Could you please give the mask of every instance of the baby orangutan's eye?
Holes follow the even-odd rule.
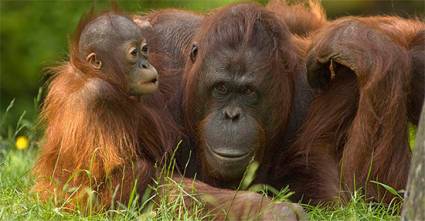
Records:
[[[131,49],[130,47],[129,54],[133,57],[137,57],[138,53],[137,48],[136,47],[132,47]]]
[[[141,47],[141,50],[142,54],[146,56],[148,53],[148,49],[149,51],[148,45],[145,43],[143,43]]]

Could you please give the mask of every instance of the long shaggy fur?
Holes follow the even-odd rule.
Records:
[[[44,141],[39,158],[34,168],[34,172],[36,179],[34,190],[41,193],[42,198],[48,198],[54,191],[63,201],[69,201],[71,206],[78,204],[88,205],[88,188],[95,192],[97,196],[99,209],[109,206],[115,201],[126,202],[134,186],[142,193],[154,175],[153,166],[156,162],[161,162],[165,155],[177,143],[177,131],[171,121],[167,121],[170,117],[162,110],[156,110],[128,96],[123,85],[124,75],[118,80],[118,76],[110,77],[93,69],[84,61],[79,58],[76,47],[81,29],[92,19],[97,16],[88,16],[89,20],[82,20],[77,31],[77,36],[70,46],[70,61],[51,69],[54,73],[42,111],[42,119],[46,126]]]
[[[418,88],[421,86],[411,87],[422,76],[415,65],[420,54],[416,51],[412,56],[412,50],[417,50],[415,40],[424,28],[424,24],[418,21],[401,19],[396,17],[378,17],[362,18],[349,17],[336,20],[318,32],[313,38],[307,63],[310,85],[320,89],[311,106],[303,128],[292,148],[300,156],[305,156],[305,170],[295,180],[309,180],[310,185],[294,185],[294,189],[306,198],[317,202],[335,200],[340,193],[343,200],[355,189],[362,189],[368,198],[380,201],[390,202],[394,196],[372,180],[389,185],[398,190],[405,188],[410,160],[410,150],[408,144],[408,122],[413,120],[417,111],[411,103],[424,101]],[[413,93],[415,97],[411,101],[410,97]]]

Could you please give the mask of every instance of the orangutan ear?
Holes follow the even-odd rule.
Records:
[[[192,48],[190,54],[190,58],[192,62],[195,62],[198,52],[198,44],[199,43],[195,42],[192,44]]]
[[[102,62],[101,61],[97,59],[96,54],[94,52],[90,53],[86,58],[86,61],[95,69],[100,70],[102,66]]]

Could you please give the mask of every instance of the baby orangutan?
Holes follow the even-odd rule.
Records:
[[[113,12],[91,15],[81,21],[70,47],[70,61],[52,69],[54,73],[42,111],[42,119],[46,124],[46,129],[39,159],[34,168],[36,180],[34,188],[43,200],[55,194],[58,199],[65,202],[71,209],[77,205],[96,205],[96,210],[111,206],[114,201],[127,202],[133,188],[143,192],[153,176],[153,164],[162,160],[167,150],[172,148],[176,142],[175,130],[171,123],[165,120],[169,118],[166,113],[150,108],[133,97],[155,92],[158,88],[158,72],[147,60],[148,47],[139,27],[129,17]]]

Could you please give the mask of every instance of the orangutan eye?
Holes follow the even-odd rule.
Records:
[[[214,90],[217,94],[222,95],[223,95],[227,94],[228,90],[224,82],[219,82],[221,83],[216,83],[218,84],[214,85]]]
[[[250,96],[248,95],[253,95],[255,92],[255,90],[250,87],[246,87],[243,91],[243,94]]]
[[[138,52],[136,47],[132,47],[129,51],[129,54],[133,57],[137,57],[138,53]]]
[[[142,54],[147,55],[148,53],[148,49],[149,49],[147,44],[145,43],[143,43],[141,47],[141,50]]]

